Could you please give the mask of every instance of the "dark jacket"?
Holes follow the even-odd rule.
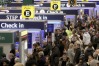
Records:
[[[75,51],[74,62],[74,63],[78,64],[79,63],[79,59],[81,54],[81,49],[79,48],[78,47]]]
[[[60,39],[62,39],[62,35],[60,34],[55,34],[55,41],[57,41],[56,44],[59,44],[60,43]]]
[[[45,66],[45,57],[43,56],[37,61],[38,65],[36,66]]]
[[[50,55],[51,46],[48,44],[42,48],[44,48],[44,56]]]
[[[14,66],[15,62],[15,60],[14,62],[15,58],[12,58],[9,63],[9,66]]]
[[[51,66],[55,66],[54,65],[58,66],[59,59],[60,51],[59,53],[59,49],[56,45],[52,50],[51,61]]]
[[[87,50],[85,52],[85,60],[88,61],[88,57],[89,55],[93,56],[94,51],[93,48],[87,48]]]
[[[3,62],[7,62],[5,63],[9,64],[9,62],[6,58],[2,58],[0,61],[0,66],[3,66]]]

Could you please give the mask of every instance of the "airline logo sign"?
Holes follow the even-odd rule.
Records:
[[[61,10],[61,1],[51,1],[50,6],[50,10],[57,10],[57,11]]]
[[[35,14],[35,7],[33,6],[22,6],[22,18],[34,18]]]

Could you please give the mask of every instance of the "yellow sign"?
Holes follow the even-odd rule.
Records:
[[[88,0],[82,0],[82,2],[88,2]]]
[[[33,6],[22,6],[22,18],[34,18],[35,14],[35,7]]]
[[[77,4],[77,0],[68,0],[69,5],[72,6],[76,5]]]
[[[50,6],[50,10],[61,10],[61,1],[51,1]]]

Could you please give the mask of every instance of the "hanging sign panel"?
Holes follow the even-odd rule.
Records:
[[[22,18],[34,18],[35,14],[35,7],[33,6],[22,6]]]
[[[64,18],[64,14],[57,14],[59,15],[51,14],[50,15],[44,14],[36,14],[34,18],[32,20],[36,21],[37,20],[62,20],[63,22]],[[11,20],[21,19],[21,14],[17,14],[13,13],[15,14],[0,14],[0,19],[4,19]],[[57,16],[58,16],[58,17],[57,18]]]
[[[5,21],[0,21],[0,29],[39,29],[44,30],[45,28],[45,22],[31,22],[33,21],[29,22],[21,21],[22,22],[16,21],[11,22]]]
[[[61,1],[51,1],[50,6],[50,10],[61,10]]]
[[[82,0],[82,2],[88,2],[88,0]]]

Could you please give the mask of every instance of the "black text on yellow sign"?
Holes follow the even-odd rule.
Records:
[[[61,2],[59,1],[51,1],[50,6],[50,10],[61,10]]]
[[[82,2],[88,2],[88,0],[82,0]]]
[[[22,18],[34,18],[35,14],[35,7],[33,6],[22,6]]]

